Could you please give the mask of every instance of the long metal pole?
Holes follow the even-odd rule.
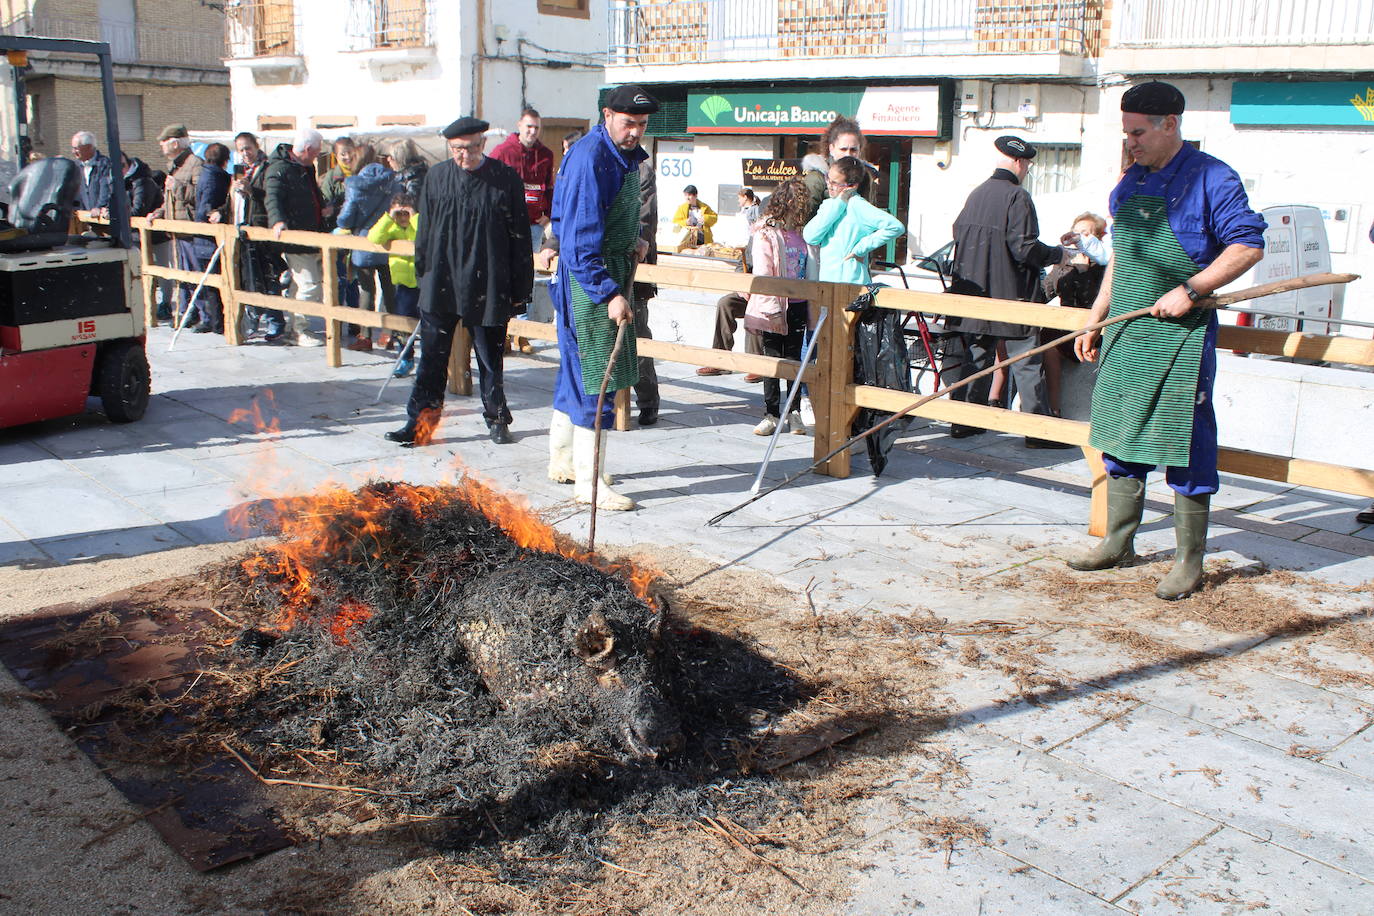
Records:
[[[591,509],[588,540],[588,553],[595,553],[595,543],[598,493],[601,476],[601,446],[602,418],[607,388],[624,341],[625,332],[629,322],[623,319],[619,323],[613,348],[609,356],[598,395],[596,412],[594,417],[593,472],[591,488]]]
[[[771,437],[750,492],[758,493],[768,465],[778,440],[782,432],[783,421],[791,412],[801,388],[801,378],[809,361],[820,332],[828,315],[828,308],[821,306],[817,322],[803,352],[798,377],[790,387],[787,400]]]
[[[169,343],[169,352],[173,349],[180,334],[189,320],[189,316],[195,313],[197,299],[209,275],[214,269],[219,259],[223,247],[222,244],[217,247],[191,297],[186,308],[181,314],[180,319]]]
[[[708,520],[707,525],[714,526],[741,509],[812,472],[835,456],[927,403],[1014,363],[1046,351],[1084,334],[1115,324],[1150,314],[1152,307],[1145,307],[1073,330],[1045,344],[997,363],[954,384],[918,399],[880,423],[849,439],[807,468]],[[1326,273],[1305,276],[1249,288],[1235,292],[1207,298],[1197,303],[1196,307],[1213,309],[1224,308],[1232,303],[1300,288],[1353,282],[1359,275]]]

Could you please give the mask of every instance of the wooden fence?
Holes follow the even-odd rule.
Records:
[[[412,255],[413,243],[397,241],[385,250],[360,237],[293,231],[275,237],[269,229],[138,218],[133,223],[141,241],[145,306],[150,326],[156,325],[151,288],[156,277],[196,283],[202,274],[153,265],[150,255],[150,232],[161,231],[212,237],[221,248],[222,271],[206,280],[222,294],[227,342],[239,344],[239,315],[245,306],[270,307],[325,319],[325,355],[328,366],[341,366],[342,323],[409,333],[417,324],[414,319],[340,305],[336,253],[358,249]],[[635,279],[668,287],[721,293],[750,292],[804,299],[828,309],[829,317],[815,342],[816,362],[804,371],[798,361],[656,340],[638,340],[638,353],[654,359],[747,372],[783,379],[801,378],[808,383],[815,416],[814,456],[818,461],[849,438],[853,419],[860,407],[898,412],[916,398],[908,393],[853,383],[852,346],[856,317],[845,308],[864,288],[855,285],[788,280],[715,270],[641,264]],[[1081,446],[1092,471],[1092,533],[1102,534],[1106,518],[1106,475],[1100,453],[1088,446],[1088,423],[944,399],[931,400],[912,415]],[[309,246],[322,252],[322,303],[313,303],[244,291],[237,286],[244,240]],[[961,317],[975,317],[1066,331],[1085,325],[1086,311],[1047,305],[886,288],[875,298],[878,307]],[[1374,470],[1222,447],[1218,467],[1228,473],[1374,498]],[[1374,340],[1222,326],[1217,346],[1248,353],[1288,356],[1358,366],[1374,366]],[[471,395],[470,342],[460,328],[450,367],[450,392]],[[546,341],[557,340],[553,324],[517,319],[510,321],[510,334]],[[821,473],[840,478],[850,474],[850,453],[842,451],[820,466]],[[622,391],[617,402],[617,428],[629,428],[629,391]]]

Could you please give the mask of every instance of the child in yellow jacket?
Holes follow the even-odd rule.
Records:
[[[372,243],[388,248],[393,240],[413,241],[417,236],[418,222],[415,198],[406,192],[393,196],[389,211],[380,218],[368,232],[368,238]],[[390,254],[388,265],[395,292],[395,314],[419,319],[418,303],[419,293],[413,256]],[[414,351],[402,355],[393,374],[397,377],[408,375],[414,368]]]

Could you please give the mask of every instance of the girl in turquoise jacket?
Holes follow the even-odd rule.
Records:
[[[807,243],[819,247],[819,280],[867,285],[871,280],[867,257],[869,253],[902,235],[906,228],[898,219],[868,203],[857,193],[864,176],[864,166],[854,157],[843,157],[829,167],[827,186],[831,197],[822,203],[816,214],[804,227],[803,236]]]

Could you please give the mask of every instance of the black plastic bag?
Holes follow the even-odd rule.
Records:
[[[913,392],[907,345],[902,328],[903,313],[894,310],[875,307],[874,297],[881,286],[870,285],[867,291],[858,297],[847,307],[848,311],[860,313],[854,329],[854,383],[908,392]],[[864,439],[874,478],[880,476],[887,464],[887,455],[896,439],[906,431],[912,418],[907,416],[885,427],[880,432]],[[891,416],[891,412],[862,407],[856,415],[851,435],[859,435]]]

